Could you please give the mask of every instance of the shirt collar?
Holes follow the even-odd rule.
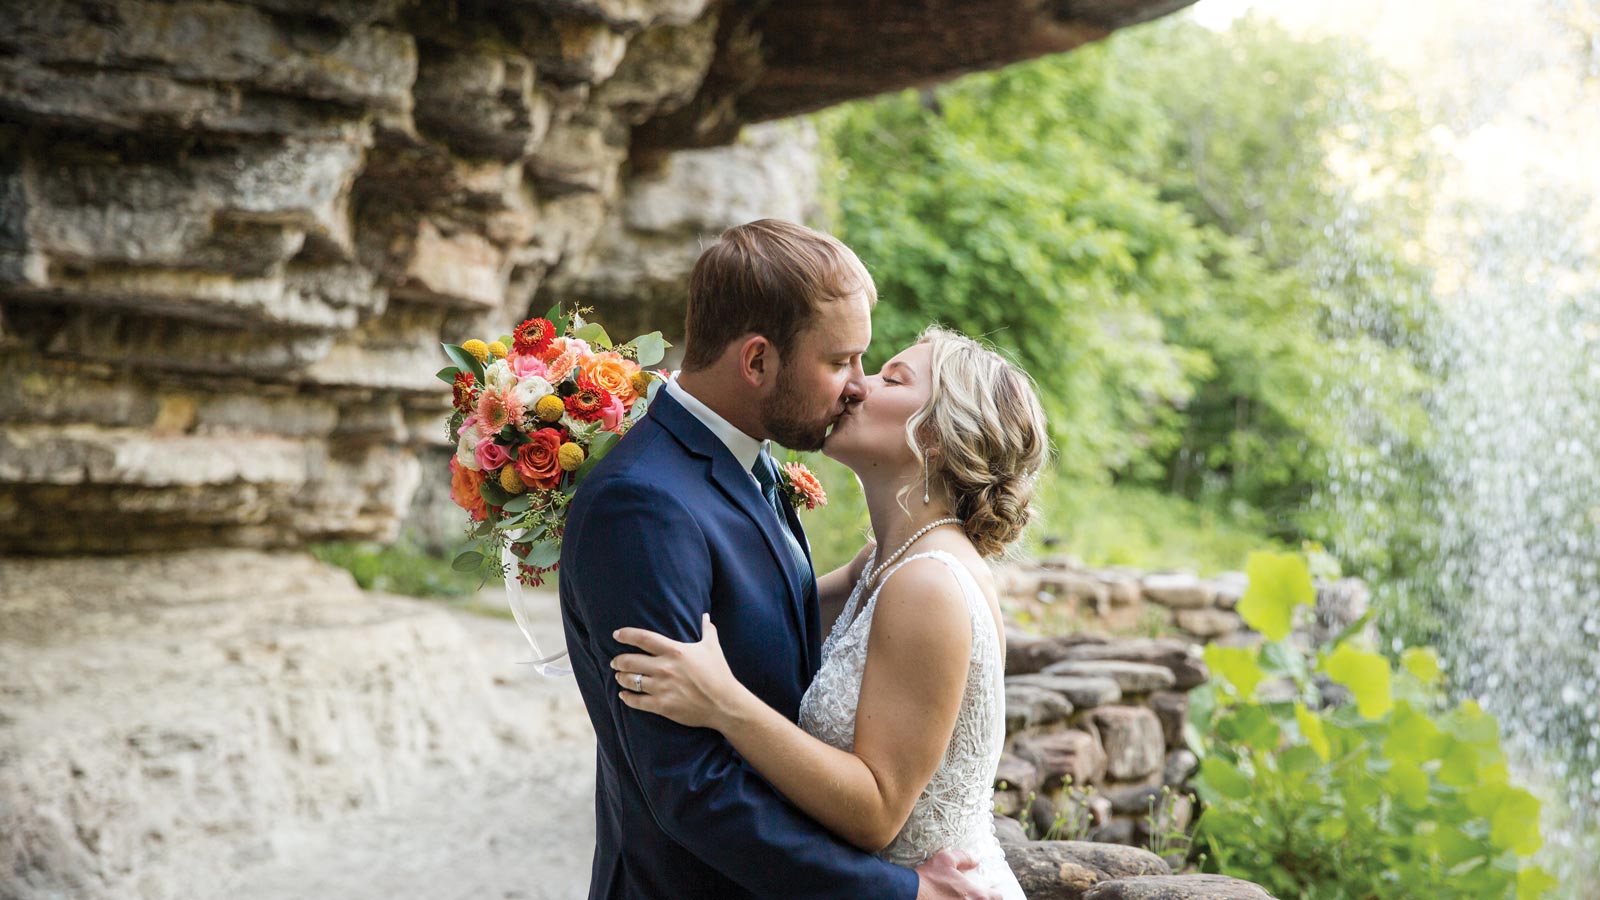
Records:
[[[721,440],[735,458],[746,471],[751,471],[767,443],[753,438],[729,422],[681,386],[678,381],[678,372],[674,371],[664,387],[679,403]]]

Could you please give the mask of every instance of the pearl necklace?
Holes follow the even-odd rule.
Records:
[[[945,517],[932,522],[920,529],[915,533],[880,565],[868,569],[864,574],[861,584],[866,585],[872,584],[875,579],[881,575],[908,549],[919,539],[935,528],[947,524],[960,524],[962,520],[957,517]]]

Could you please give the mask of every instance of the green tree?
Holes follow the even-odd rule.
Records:
[[[1411,450],[1425,438],[1419,336],[1430,303],[1418,248],[1427,174],[1416,117],[1387,99],[1382,72],[1351,45],[1296,39],[1271,24],[1248,18],[1221,33],[1178,20],[1128,30],[1101,44],[920,92],[907,92],[834,110],[820,118],[832,161],[828,187],[838,230],[871,267],[884,299],[875,316],[875,362],[889,356],[933,320],[988,338],[1033,373],[1045,398],[1063,477],[1152,488],[1258,517],[1276,537],[1339,536],[1333,515],[1381,518],[1384,504],[1408,501],[1384,495],[1378,508],[1309,503],[1347,466]]]

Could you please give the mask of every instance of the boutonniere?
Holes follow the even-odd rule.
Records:
[[[803,463],[792,461],[780,465],[780,488],[793,506],[804,505],[807,510],[813,510],[826,504],[827,500],[826,494],[819,480]]]

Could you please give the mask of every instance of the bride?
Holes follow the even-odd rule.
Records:
[[[699,643],[682,643],[643,629],[621,628],[615,638],[644,651],[613,658],[618,682],[632,689],[646,675],[646,692],[621,691],[625,705],[687,725],[715,729],[787,799],[840,837],[891,862],[914,867],[944,848],[966,851],[979,861],[967,876],[1008,900],[1025,898],[994,835],[991,787],[1004,741],[1004,640],[999,607],[985,558],[1000,553],[1023,528],[1035,477],[1048,452],[1044,416],[1029,378],[1000,355],[957,333],[932,327],[868,380],[869,394],[840,420],[828,438],[823,452],[854,470],[866,494],[874,538],[851,563],[817,579],[823,623],[833,622],[822,648],[822,666],[802,699],[798,726],[757,698],[731,675],[709,616]]]

